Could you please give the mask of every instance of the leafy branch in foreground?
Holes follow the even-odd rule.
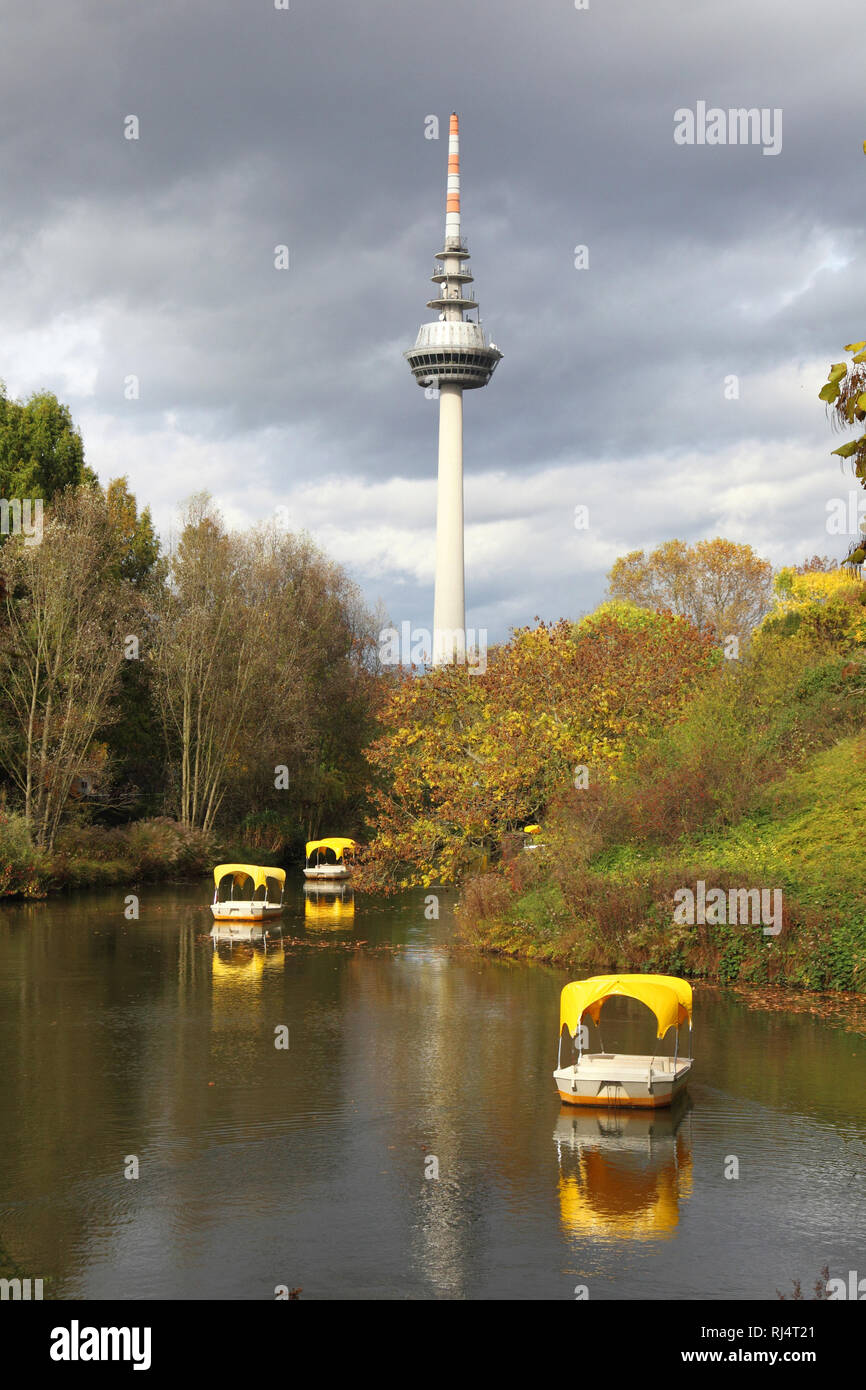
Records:
[[[819,397],[831,410],[833,428],[847,429],[866,421],[866,340],[847,344],[844,350],[852,355],[851,363],[841,362],[832,364],[827,381],[819,393]],[[853,472],[862,487],[866,488],[866,432],[845,443],[831,452],[843,460],[850,459]],[[860,538],[853,543],[842,564],[858,570],[866,560],[866,539]]]

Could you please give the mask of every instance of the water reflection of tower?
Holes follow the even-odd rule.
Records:
[[[605,1112],[576,1111],[564,1106],[554,1132],[559,1161],[559,1194],[561,1221],[566,1232],[608,1242],[669,1238],[679,1223],[681,1203],[692,1195],[691,1133],[689,1125],[682,1122],[691,1105],[684,1095],[668,1110],[646,1111],[613,1109]]]
[[[460,1094],[469,1083],[465,1060],[477,1044],[476,996],[471,984],[452,968],[446,950],[410,942],[395,960],[356,957],[346,975],[347,1064],[344,1070],[347,1095],[364,1095],[374,1112],[388,1118],[375,1140],[381,1160],[397,1175],[400,1190],[409,1196],[410,1256],[412,1274],[436,1295],[452,1298],[466,1298],[481,1278],[487,1173],[477,1171],[477,1159],[461,1118]],[[427,1174],[430,1158],[436,1159],[436,1176]]]
[[[458,116],[452,113],[450,123],[444,247],[435,257],[440,263],[432,277],[439,294],[426,307],[439,311],[437,321],[421,325],[414,347],[404,353],[419,386],[439,388],[439,430],[436,559],[434,605],[433,663],[442,664],[465,659],[464,532],[463,505],[463,390],[485,387],[502,355],[494,343],[488,343],[481,324],[477,301],[467,287],[474,279],[467,266],[469,254],[461,233]]]

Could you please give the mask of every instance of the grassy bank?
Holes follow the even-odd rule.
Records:
[[[466,883],[458,915],[462,938],[480,950],[542,960],[582,973],[632,970],[680,974],[726,984],[866,992],[866,879],[862,849],[866,832],[866,745],[862,735],[850,735],[812,753],[799,765],[750,788],[739,817],[731,824],[702,826],[675,836],[617,838],[616,832],[592,836],[587,819],[563,814],[551,824],[543,853],[526,854]],[[765,935],[762,924],[690,924],[674,920],[678,889],[694,889],[701,880],[707,888],[782,890],[782,926],[778,936]]]
[[[32,844],[24,817],[4,812],[0,816],[0,898],[44,898],[50,893],[79,888],[133,884],[149,880],[180,881],[199,879],[214,865],[217,848],[210,837],[165,818],[146,820],[115,828],[93,826],[68,828],[61,833],[52,852],[41,851]]]

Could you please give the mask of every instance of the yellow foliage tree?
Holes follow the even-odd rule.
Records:
[[[486,672],[473,674],[467,666],[446,666],[398,681],[383,715],[384,732],[367,754],[379,777],[373,822],[375,836],[367,860],[358,869],[359,886],[387,891],[435,881],[455,882],[465,868],[497,847],[503,835],[543,816],[549,801],[587,777],[611,768],[622,755],[629,739],[674,716],[697,681],[719,657],[710,638],[671,614],[651,614],[645,622],[618,621],[609,611],[574,627],[566,621],[517,630],[509,642],[489,652]]]
[[[847,569],[798,571],[793,567],[784,567],[776,575],[774,581],[775,602],[774,607],[761,626],[760,632],[792,633],[798,631],[826,640],[843,653],[866,643],[866,592],[860,580]]]

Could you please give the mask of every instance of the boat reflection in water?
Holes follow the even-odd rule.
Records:
[[[343,884],[334,884],[327,886],[309,883],[304,885],[304,925],[309,930],[349,929],[353,927],[355,914],[354,895],[352,888]]]
[[[280,933],[270,926],[263,941],[258,937],[239,941],[226,931],[221,935],[217,932],[211,932],[213,942],[212,963],[213,1000],[233,998],[236,994],[259,994],[266,974],[284,968],[284,954],[281,948]]]
[[[650,1112],[615,1108],[595,1113],[563,1105],[554,1133],[559,1160],[559,1195],[562,1226],[567,1233],[604,1241],[662,1239],[672,1236],[678,1224],[681,1204],[692,1194],[691,1122],[682,1123],[692,1104],[684,1093],[667,1109]]]
[[[242,944],[266,948],[282,940],[282,925],[271,921],[258,923],[218,922],[214,923],[210,933],[214,947],[226,947]]]

